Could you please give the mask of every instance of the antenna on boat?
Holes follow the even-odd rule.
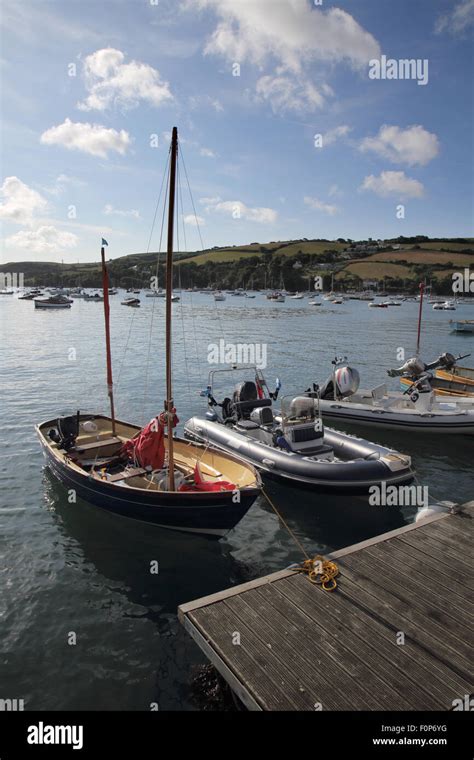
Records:
[[[420,288],[420,304],[419,308],[418,327],[417,340],[416,355],[419,356],[420,346],[421,322],[422,315],[423,297],[425,284],[422,281],[419,286]]]
[[[107,376],[107,386],[111,412],[112,426],[112,433],[115,437],[116,431],[114,404],[112,366],[111,359],[110,329],[109,318],[110,313],[109,304],[109,287],[108,272],[105,260],[105,250],[104,245],[108,245],[106,241],[102,239],[101,255],[103,288],[104,300],[104,312],[105,326],[106,348]]]
[[[168,458],[168,491],[175,491],[173,447],[173,425],[174,421],[172,383],[172,359],[171,355],[172,343],[172,305],[173,281],[173,242],[176,175],[176,168],[178,145],[178,135],[177,128],[173,126],[171,144],[171,152],[169,186],[167,254],[166,275],[166,396],[165,407],[167,423]]]

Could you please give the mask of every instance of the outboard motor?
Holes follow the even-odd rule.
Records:
[[[405,375],[415,378],[419,377],[427,370],[427,365],[417,357],[412,357],[404,363],[401,367],[387,370],[387,374],[391,377],[395,377]]]
[[[256,384],[252,381],[245,381],[238,384],[235,389],[233,395],[233,401],[232,408],[236,415],[237,419],[242,419],[249,420],[251,412],[257,408],[271,406],[271,399],[267,398],[259,398]],[[266,424],[264,421],[262,424]]]
[[[253,401],[257,399],[258,395],[256,386],[254,382],[250,381],[243,381],[237,385],[234,391],[233,398],[234,403],[239,402],[244,402]]]
[[[320,399],[345,398],[357,392],[360,382],[359,371],[346,365],[336,368],[333,375],[325,381],[320,390]]]
[[[49,438],[59,445],[64,450],[68,451],[74,448],[76,439],[79,433],[80,412],[79,411],[74,415],[57,419],[57,428],[49,429],[48,434]]]

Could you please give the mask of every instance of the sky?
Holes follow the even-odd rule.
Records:
[[[110,258],[159,248],[160,227],[153,219],[167,160],[171,127],[179,127],[182,203],[178,209],[179,249],[193,251],[205,247],[306,238],[380,238],[421,234],[446,237],[473,236],[473,52],[474,0],[156,0],[2,0],[0,66],[2,263],[24,261],[90,262],[97,259],[102,236],[108,241]]]

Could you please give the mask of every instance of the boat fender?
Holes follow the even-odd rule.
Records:
[[[292,451],[292,448],[284,436],[282,430],[276,430],[273,436],[274,444],[281,449],[290,452]]]
[[[97,432],[98,428],[95,422],[89,420],[82,423],[82,427],[85,432],[89,433],[93,433]]]

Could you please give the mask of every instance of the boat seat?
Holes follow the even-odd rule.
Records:
[[[124,471],[111,475],[107,478],[107,482],[113,483],[133,477],[147,474],[148,470],[141,468],[130,468]]]
[[[80,453],[90,450],[103,447],[110,446],[116,444],[122,444],[122,440],[117,437],[113,437],[105,439],[101,439],[88,443],[83,444],[76,442],[76,451]]]
[[[327,454],[334,453],[333,447],[327,444],[322,445],[311,448],[297,450],[297,453],[301,454],[304,457],[313,457],[317,455],[323,455]]]
[[[371,390],[371,395],[373,400],[380,400],[388,395],[388,389],[386,383],[377,386]]]
[[[245,431],[259,429],[259,425],[256,423],[250,420],[243,419],[238,421],[236,425],[236,429],[239,429]]]
[[[234,402],[233,407],[236,412],[238,416],[243,416],[249,413],[253,410],[259,407],[271,406],[272,402],[271,399],[264,398],[262,399],[258,399],[246,401],[240,401]]]

